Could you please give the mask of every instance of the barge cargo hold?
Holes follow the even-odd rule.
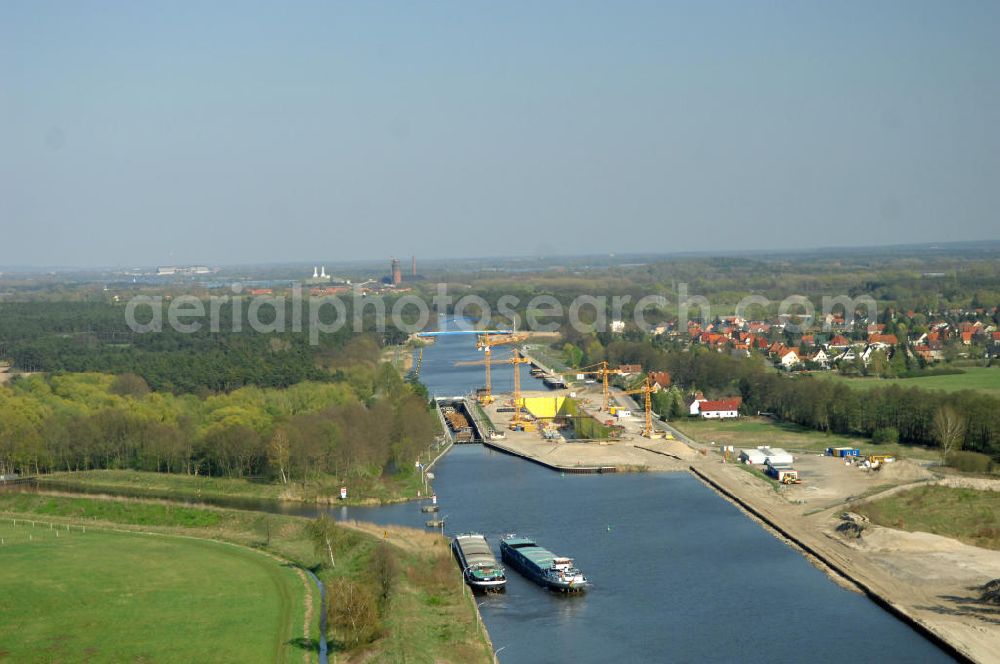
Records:
[[[483,535],[475,533],[464,533],[452,538],[452,549],[455,556],[462,567],[465,582],[473,588],[488,591],[499,591],[504,589],[506,584],[505,570],[498,564],[486,539]]]
[[[504,561],[530,579],[547,588],[564,592],[582,592],[588,584],[586,577],[573,566],[573,559],[556,555],[545,549],[538,546],[532,539],[511,534],[501,538],[500,543],[501,556]]]

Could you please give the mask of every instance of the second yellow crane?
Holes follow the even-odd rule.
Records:
[[[647,374],[642,387],[634,390],[626,391],[625,394],[644,394],[644,399],[645,421],[642,433],[643,437],[652,438],[653,429],[652,420],[651,394],[655,391],[653,387],[652,382],[648,374]]]
[[[602,380],[603,392],[603,398],[601,410],[606,412],[609,408],[609,376],[614,375],[624,375],[620,369],[610,369],[607,361],[602,361],[596,364],[586,367],[578,373],[586,375],[593,375],[598,376]]]
[[[528,420],[522,417],[522,402],[520,386],[520,375],[519,364],[530,364],[530,359],[522,357],[519,350],[515,348],[511,359],[506,362],[513,364],[514,372],[513,398],[514,414],[510,426],[511,431],[521,429],[525,431],[531,431],[535,430],[535,423]]]
[[[485,375],[485,390],[478,396],[480,403],[487,404],[491,403],[495,400],[492,394],[491,377],[491,360],[492,348],[495,346],[519,343],[527,338],[526,334],[507,333],[495,334],[486,333],[477,336],[477,349],[484,351]],[[517,376],[516,366],[515,364],[515,376]]]

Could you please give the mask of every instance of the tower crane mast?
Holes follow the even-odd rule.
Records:
[[[614,375],[624,375],[620,369],[610,369],[607,361],[602,361],[596,364],[586,367],[580,373],[587,375],[594,375],[601,378],[603,390],[602,411],[608,411],[609,407],[609,376]]]
[[[624,392],[627,394],[644,394],[644,399],[645,421],[642,435],[647,438],[652,438],[652,433],[653,429],[652,422],[652,418],[651,395],[654,391],[651,379],[647,373],[641,388]]]
[[[479,397],[479,401],[484,404],[492,403],[495,400],[492,394],[491,376],[492,352],[492,348],[495,346],[519,343],[527,338],[526,334],[506,333],[500,333],[498,334],[488,333],[477,336],[477,349],[484,351],[485,375],[485,390]],[[519,373],[515,364],[515,378]]]

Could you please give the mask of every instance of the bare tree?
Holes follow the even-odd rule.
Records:
[[[290,445],[288,436],[282,427],[275,430],[275,431],[269,443],[267,453],[269,465],[278,469],[283,484],[288,484],[288,476],[286,472],[290,459]]]
[[[327,624],[335,631],[337,638],[350,648],[371,640],[379,632],[380,624],[375,593],[368,587],[346,579],[339,579],[327,584]]]
[[[334,520],[324,514],[312,521],[307,527],[310,538],[313,543],[315,552],[319,555],[327,555],[330,561],[331,567],[335,567],[335,563],[333,551],[333,544],[336,539],[338,529]]]
[[[953,452],[961,450],[965,437],[967,425],[966,420],[952,406],[942,406],[936,411],[932,423],[932,432],[940,447],[943,464],[947,463],[948,456]]]

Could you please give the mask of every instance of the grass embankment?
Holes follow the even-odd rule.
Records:
[[[714,442],[718,445],[734,445],[738,448],[753,447],[764,445],[779,447],[798,453],[823,453],[827,447],[858,447],[866,454],[892,454],[904,458],[927,460],[938,460],[940,456],[937,450],[922,447],[896,444],[875,444],[867,439],[821,432],[794,424],[763,417],[742,417],[734,420],[707,420],[699,418],[684,419],[671,422],[673,426],[686,435],[703,444]]]
[[[909,378],[888,378],[847,377],[834,372],[817,372],[813,374],[826,379],[837,380],[853,388],[868,389],[896,384],[903,388],[913,387],[950,392],[965,390],[973,390],[1000,397],[1000,367],[962,367],[963,373],[942,375],[920,376]]]
[[[116,528],[209,539],[239,544],[240,548],[214,542],[223,553],[239,556],[257,556],[292,574],[297,585],[291,636],[281,641],[292,660],[314,659],[320,609],[316,592],[311,599],[310,635],[304,634],[306,588],[312,587],[280,563],[242,547],[256,548],[314,570],[325,584],[342,578],[368,583],[373,575],[373,554],[385,534],[397,562],[394,589],[382,615],[382,628],[375,641],[351,650],[341,649],[341,662],[357,657],[366,661],[461,662],[490,661],[491,651],[477,625],[474,605],[470,603],[444,537],[419,531],[358,524],[339,527],[332,544],[336,565],[331,568],[324,553],[317,553],[307,530],[311,520],[305,518],[198,506],[172,505],[157,501],[22,493],[0,495],[0,515],[57,523],[86,526],[88,536]],[[79,593],[72,574],[64,573],[65,563],[39,548],[31,555],[30,567],[58,602],[70,602]],[[252,606],[250,594],[240,594],[245,573],[208,582],[199,574],[202,584],[188,595],[192,604],[200,601],[200,593],[224,593],[232,607]],[[65,630],[96,629],[77,610],[65,612],[57,622],[36,614],[29,620],[52,639]],[[137,631],[137,654],[102,647],[86,656],[48,657],[58,660],[88,659],[94,661],[141,659],[150,640]],[[94,555],[115,558],[120,541],[80,554],[76,564],[67,568],[79,572]],[[229,604],[210,604],[216,618],[229,626],[241,625],[240,611],[228,611]],[[105,640],[116,641],[114,616],[99,617]],[[199,656],[179,657],[177,662],[230,658],[201,650]],[[170,628],[154,638],[173,639],[188,638],[183,630]],[[178,554],[178,570],[196,567],[198,562]],[[168,544],[195,542],[208,547],[214,543],[184,538],[163,539]],[[259,651],[242,661],[273,661],[275,657]],[[118,533],[125,541],[149,539],[149,535]],[[6,592],[21,592],[13,586],[18,575],[4,575],[12,585]],[[0,651],[16,652],[0,636]],[[15,634],[15,647],[32,647]],[[334,632],[331,653],[339,652]],[[203,647],[196,633],[193,647]],[[94,576],[102,579],[104,572],[96,568]],[[47,526],[37,525],[35,530],[47,530]],[[149,656],[155,662],[166,658]],[[159,575],[146,569],[143,574]]]
[[[348,487],[348,504],[382,504],[415,499],[423,487],[420,475],[415,469],[407,469],[391,477],[362,477],[343,480],[332,477],[325,477],[303,483],[299,481],[284,484],[270,481],[123,470],[97,470],[51,473],[38,478],[43,482],[48,481],[84,487],[91,490],[100,489],[143,497],[228,498],[278,500],[343,504],[339,499],[340,486]],[[425,463],[432,457],[429,453],[420,456]]]
[[[246,548],[204,540],[108,531],[98,528],[50,528],[45,524],[1,519],[0,528],[2,566],[0,617],[0,658],[12,661],[107,662],[130,661],[182,662],[201,661],[302,661],[301,652],[290,643],[302,630],[306,591],[295,571],[272,558]]]
[[[347,654],[347,658],[366,662],[393,663],[399,662],[453,663],[492,662],[492,649],[484,629],[480,628],[474,598],[463,583],[459,570],[444,537],[408,528],[369,526],[367,530],[388,535],[396,568],[390,596],[383,613],[380,634],[372,643],[360,646]],[[326,569],[319,575],[326,581],[345,578],[371,585],[377,585],[370,556],[357,559],[350,567],[341,565],[339,560],[335,569]],[[337,650],[337,632],[333,629],[332,652]]]
[[[857,505],[852,509],[866,516],[875,524],[910,531],[922,531],[953,538],[975,546],[1000,550],[1000,492],[933,485],[919,487],[884,498]]]
[[[108,523],[147,526],[206,528],[218,525],[222,518],[222,512],[174,505],[167,503],[132,502],[65,496],[49,496],[27,493],[0,495],[0,510],[11,512],[30,514],[40,517],[57,516],[76,520],[99,521]]]

